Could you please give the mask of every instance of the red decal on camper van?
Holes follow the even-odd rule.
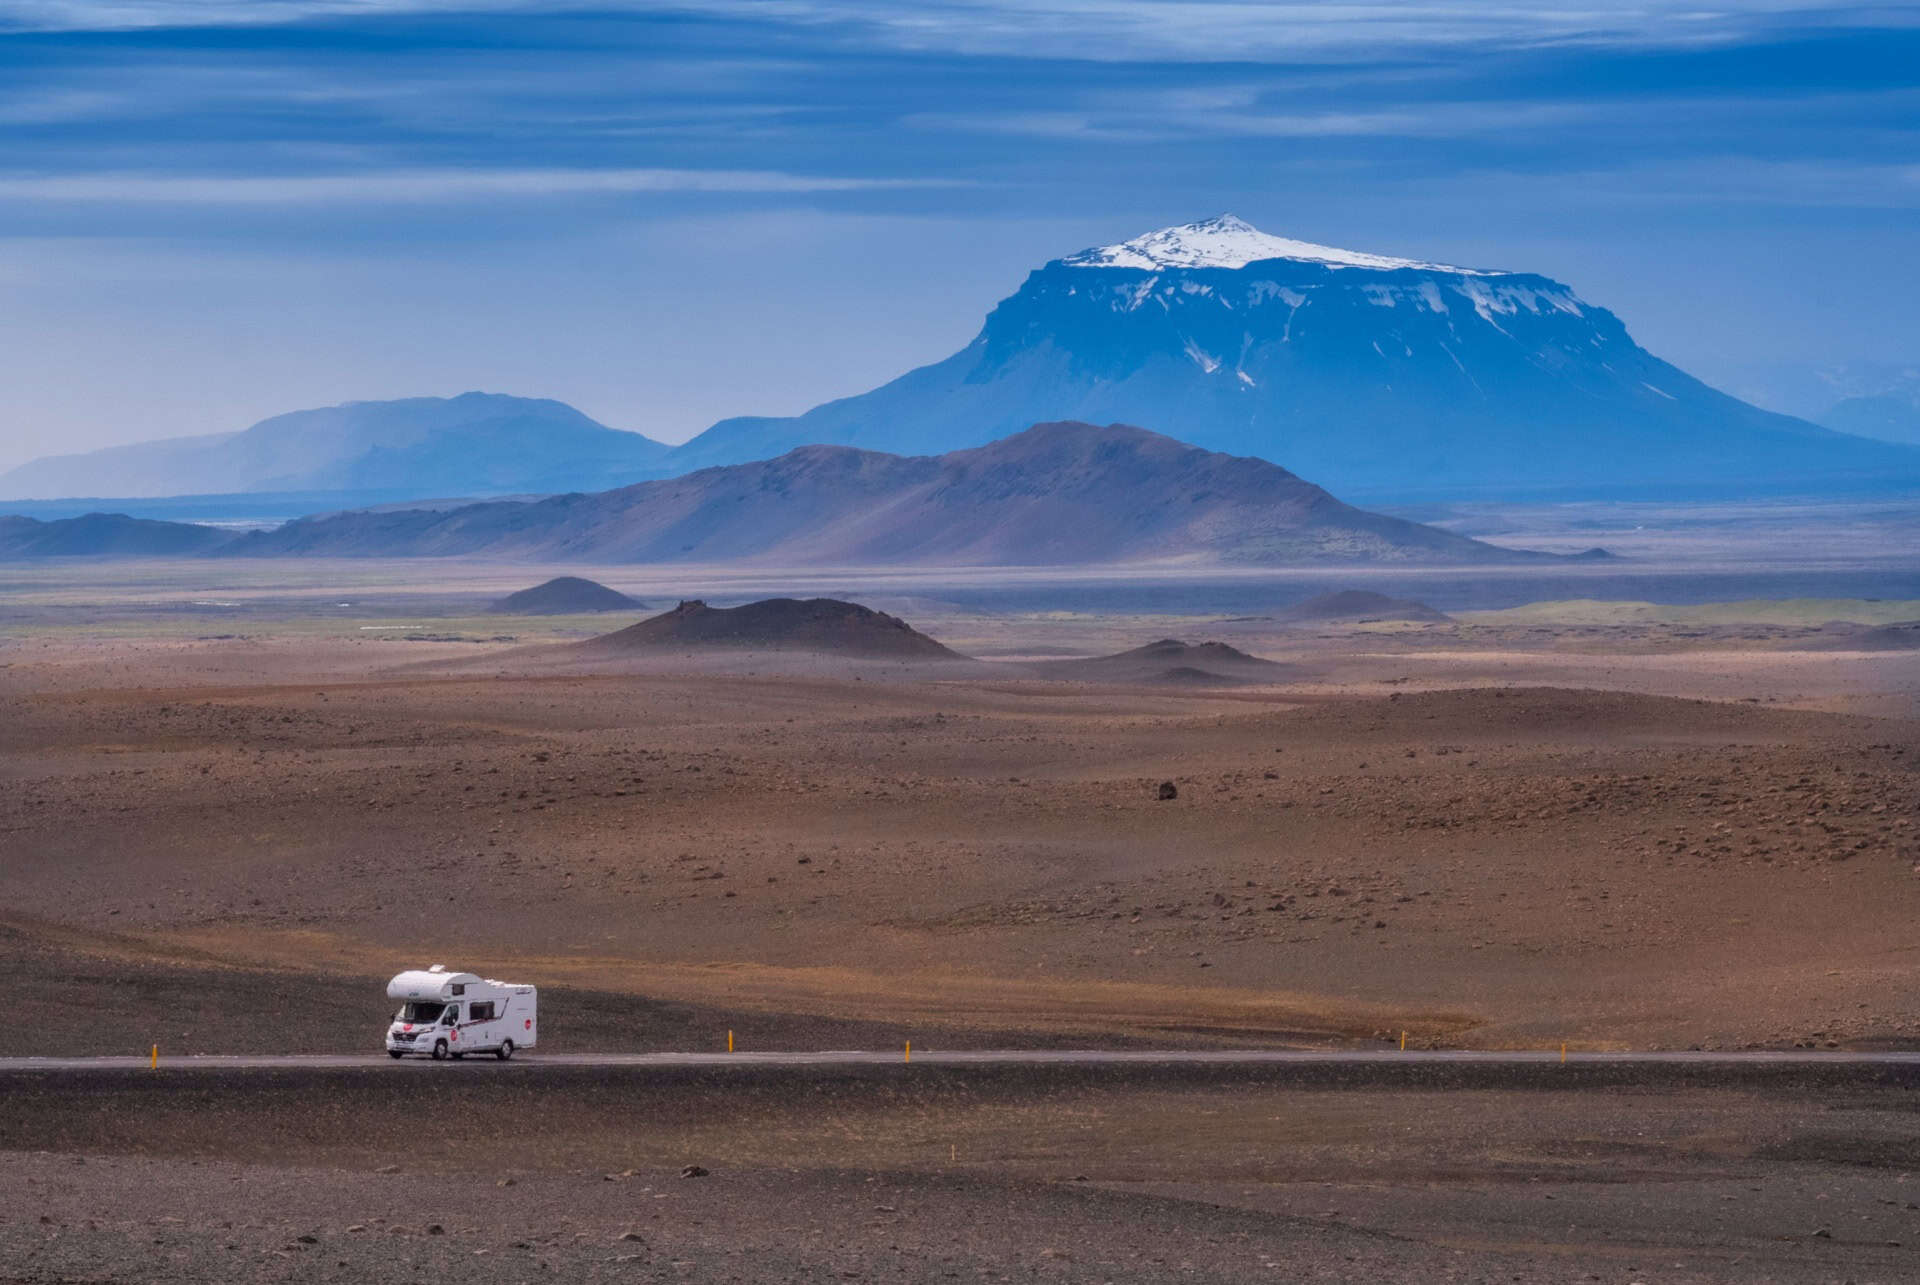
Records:
[[[532,1023],[530,1018],[525,1021],[525,1029],[530,1030]]]

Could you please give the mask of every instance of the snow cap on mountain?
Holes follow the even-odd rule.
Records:
[[[1060,261],[1069,266],[1128,268],[1150,270],[1165,268],[1241,268],[1256,262],[1278,259],[1306,261],[1334,267],[1357,267],[1381,270],[1416,269],[1467,275],[1486,275],[1482,271],[1442,264],[1349,251],[1264,233],[1230,213],[1157,231],[1121,243],[1081,251]]]

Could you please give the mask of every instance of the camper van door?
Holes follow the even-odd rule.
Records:
[[[488,991],[487,998],[472,999],[469,1004],[468,1025],[463,1035],[470,1043],[469,1052],[496,1051],[502,1044],[504,1024],[500,1019],[501,998],[494,997],[494,992]]]

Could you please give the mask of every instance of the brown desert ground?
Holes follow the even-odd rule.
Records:
[[[10,984],[7,1055],[163,1052],[152,1078],[45,1072],[0,1077],[0,1281],[368,1279],[373,1273],[600,1279],[916,1279],[1897,1280],[1913,1278],[1919,1131],[1907,1080],[1309,1082],[1251,1072],[597,1073],[527,1081],[469,1063],[381,1075],[167,1070],[192,1052],[376,1052],[389,974],[434,960],[543,986],[543,1051],[756,1048],[1287,1046],[1665,1049],[1920,1048],[1920,651],[1831,649],[1838,630],[1786,611],[1715,616],[1573,607],[1303,629],[1254,603],[1212,617],[979,610],[900,584],[865,599],[973,660],[657,651],[607,657],[567,645],[626,621],[473,619],[527,571],[367,564],[352,585],[246,568],[249,607],[156,604],[21,573],[0,636],[0,952]],[[1281,667],[1227,686],[1117,680],[1055,662],[1115,654],[1164,638],[1223,643]],[[589,571],[652,602],[681,595]]]
[[[1919,1037],[1911,927],[1920,904],[1920,725],[1909,719],[1665,694],[1695,674],[1671,653],[1604,658],[1618,691],[1580,688],[1590,656],[1337,655],[1312,642],[1279,659],[1311,681],[1219,689],[1056,681],[1011,664],[989,670],[785,655],[688,662],[623,658],[612,675],[568,649],[502,648],[409,662],[394,646],[269,641],[111,644],[49,664],[25,656],[0,673],[9,938],[45,961],[46,991],[16,985],[15,1005],[71,1005],[66,952],[157,967],[323,974],[377,1002],[377,981],[409,961],[439,960],[609,994],[791,1015],[1071,1040],[1115,1037],[1223,1042],[1398,1038],[1445,1046],[1728,1047],[1902,1041]],[[235,1039],[229,1018],[210,1009],[205,1027],[157,1014],[138,1030],[36,1020],[17,1052],[148,1047],[217,1052]],[[1694,661],[1708,689],[1802,685],[1759,653]],[[362,1048],[367,1034],[316,1010],[300,1048]],[[1523,666],[1531,685],[1480,685],[1496,663]],[[1900,672],[1912,655],[1876,652],[1854,664]]]
[[[813,1281],[875,1280],[1585,1282],[1911,1281],[1920,1212],[1912,1179],[1913,1082],[1815,1074],[1646,1084],[1595,1077],[1306,1082],[1249,1071],[1088,1073],[1081,1069],[652,1070],[643,1075],[533,1070],[531,1057],[510,1066],[420,1063],[378,1071],[10,1075],[0,1109],[0,1278],[11,1282],[480,1280]]]

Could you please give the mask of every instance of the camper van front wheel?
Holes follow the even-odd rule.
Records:
[[[512,1040],[506,1040],[496,1051],[496,1057],[501,1061],[511,1060],[515,1050]]]
[[[448,1056],[448,1043],[443,1039],[435,1041],[432,1051],[432,1060],[446,1060]]]

